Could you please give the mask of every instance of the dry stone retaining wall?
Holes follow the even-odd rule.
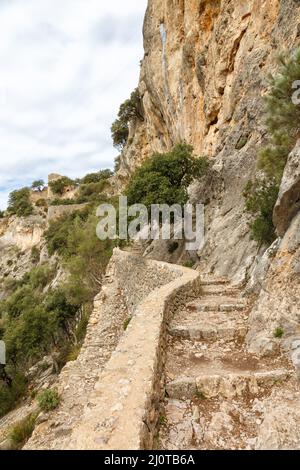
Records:
[[[48,213],[47,218],[48,222],[57,220],[58,219],[63,216],[67,216],[77,211],[80,211],[85,209],[87,205],[88,204],[82,203],[84,204],[71,204],[67,205],[51,206],[48,209]]]
[[[160,412],[159,407],[164,391],[164,379],[163,374],[166,328],[169,317],[189,299],[198,294],[200,289],[199,274],[195,271],[182,267],[145,259],[116,249],[112,257],[102,291],[96,300],[95,309],[89,324],[86,340],[77,361],[68,364],[62,372],[59,386],[62,396],[62,404],[59,409],[37,427],[25,449],[147,449],[152,447],[157,430]],[[123,330],[123,320],[129,316],[133,316],[127,330]]]

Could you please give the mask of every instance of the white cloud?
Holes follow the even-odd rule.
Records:
[[[71,176],[79,176],[94,170],[113,165],[113,160],[117,153],[112,146],[110,136],[110,126],[117,113],[119,105],[138,84],[139,62],[142,57],[142,26],[147,0],[112,0],[108,2],[96,0],[17,0],[5,1],[0,0],[1,27],[0,37],[0,207],[5,207],[8,191],[29,184],[34,178],[45,178],[49,172],[65,173]]]

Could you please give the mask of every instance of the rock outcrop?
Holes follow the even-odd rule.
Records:
[[[205,194],[195,188],[198,202],[206,202],[207,230],[206,246],[200,254],[203,268],[218,275],[235,275],[240,279],[244,276],[258,254],[257,245],[250,240],[248,222],[244,212],[243,190],[247,182],[255,173],[257,153],[265,142],[263,97],[268,89],[268,74],[276,70],[276,58],[281,51],[290,50],[299,44],[300,4],[294,0],[238,0],[182,0],[177,2],[168,0],[149,0],[144,25],[144,38],[145,54],[142,64],[139,88],[143,101],[145,119],[132,124],[128,144],[121,158],[121,168],[118,175],[118,182],[121,187],[135,167],[154,151],[165,151],[181,140],[185,140],[194,146],[195,154],[208,156],[212,158],[214,177],[207,180]]]
[[[281,183],[279,196],[274,211],[274,216],[273,218],[279,237],[283,237],[289,227],[291,222],[295,216],[300,210],[300,142],[299,140],[293,151],[290,153]]]
[[[24,218],[12,217],[5,220],[5,225],[3,228],[2,235],[0,231],[0,249],[6,247],[10,247],[14,246],[23,251],[30,249],[39,244],[41,240],[46,227],[46,223],[44,219],[40,216],[31,216]]]
[[[281,329],[283,337],[281,342],[282,350],[286,349],[291,353],[293,362],[300,378],[300,312],[299,308],[300,288],[300,212],[294,217],[289,225],[288,221],[294,212],[297,201],[300,193],[294,193],[285,176],[291,173],[289,165],[291,160],[296,164],[295,158],[298,153],[297,148],[291,154],[283,180],[277,205],[277,215],[280,211],[281,205],[285,206],[286,202],[290,200],[287,208],[281,212],[282,216],[278,221],[281,227],[288,226],[282,240],[277,240],[278,250],[274,252],[270,265],[261,284],[261,291],[255,307],[250,318],[250,329],[248,335],[249,350],[260,355],[270,355],[275,354],[279,346],[274,337],[277,329]],[[296,178],[291,180],[297,182]]]

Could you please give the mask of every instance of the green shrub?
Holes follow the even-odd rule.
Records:
[[[183,266],[187,268],[188,268],[192,269],[195,265],[195,262],[193,260],[189,260],[185,262],[184,262]]]
[[[41,180],[37,180],[32,183],[31,189],[33,189],[33,190],[41,192],[45,188],[45,184],[44,180],[40,179]]]
[[[66,217],[65,216],[55,221],[51,222],[49,228],[45,233],[45,237],[47,242],[47,247],[50,255],[56,253],[65,258],[71,257],[76,251],[76,247],[72,247],[70,243],[69,244],[69,239],[74,229],[82,224],[84,225],[88,217],[88,211],[78,211]]]
[[[28,285],[24,285],[18,287],[12,294],[10,297],[0,304],[0,312],[4,314],[8,317],[8,320],[16,319],[18,317],[25,311],[28,309],[33,309],[40,301],[40,295],[34,291],[33,287]]]
[[[143,110],[141,98],[137,88],[131,95],[129,99],[124,102],[120,107],[118,115],[118,119],[112,124],[111,130],[113,142],[115,147],[119,149],[123,149],[127,142],[129,134],[129,122],[136,119],[144,120]]]
[[[116,174],[119,170],[121,165],[121,157],[120,155],[116,157],[114,161],[114,171]]]
[[[20,282],[21,285],[29,285],[33,290],[41,292],[53,279],[55,275],[55,267],[50,265],[49,263],[43,263],[43,264],[34,268],[30,271],[24,275]]]
[[[63,195],[67,187],[73,186],[74,185],[74,181],[67,177],[63,177],[56,180],[50,182],[49,185],[53,193],[61,196],[62,195]]]
[[[237,143],[235,148],[238,150],[242,150],[240,149],[244,148],[248,141],[248,136],[241,136]]]
[[[69,319],[73,319],[81,305],[74,305],[68,301],[67,294],[63,286],[54,290],[49,293],[45,302],[45,308],[47,313],[55,319],[56,326],[62,328],[66,330],[66,326]]]
[[[246,202],[246,211],[250,213],[255,217],[250,225],[253,239],[261,244],[266,244],[270,245],[276,238],[275,228],[273,224],[273,210],[278,197],[279,187],[275,179],[269,179],[265,177],[265,178],[256,179],[248,183],[244,191],[244,195]]]
[[[9,378],[9,385],[3,381],[3,376],[2,379],[2,383],[0,380],[0,417],[1,417],[8,413],[24,395],[26,391],[26,379],[24,375],[20,372],[14,370],[12,374],[8,373],[5,373],[6,378]]]
[[[208,169],[209,164],[207,158],[196,158],[192,156],[193,148],[185,143],[181,143],[174,147],[172,151],[164,154],[155,154],[144,162],[141,167],[136,170],[131,179],[126,190],[129,206],[138,203],[144,204],[149,210],[152,204],[169,204],[167,205],[179,204],[184,205],[188,200],[188,187],[193,180],[201,178]]]
[[[127,318],[124,322],[123,325],[124,332],[125,331],[129,328],[128,327],[132,320],[132,317]]]
[[[30,216],[33,212],[33,206],[30,201],[30,190],[27,188],[22,188],[22,189],[11,192],[9,196],[8,205],[8,210],[7,208],[8,213],[12,215],[16,215],[19,217],[25,217]]]
[[[280,327],[278,327],[274,332],[274,337],[278,339],[281,339],[282,338],[284,334],[284,330]]]
[[[27,308],[18,318],[14,318],[7,322],[4,338],[6,344],[8,360],[15,364],[22,366],[40,359],[44,354],[48,352],[53,340],[53,334],[57,329],[57,320],[55,316],[48,313],[42,303],[41,303],[30,309]]]
[[[13,426],[10,431],[8,436],[12,443],[14,449],[18,449],[22,448],[29,439],[34,431],[37,414],[34,413],[29,415],[19,422]]]
[[[80,180],[80,184],[86,184],[95,183],[99,183],[100,181],[104,181],[112,177],[113,173],[111,170],[107,169],[103,170],[100,170],[100,171],[96,173],[92,173],[88,174]]]
[[[103,192],[105,185],[105,179],[103,179],[98,182],[93,182],[86,184],[81,185],[80,188],[78,198],[78,202],[93,202],[98,203],[102,202],[104,195],[103,197]]]
[[[80,343],[82,343],[86,335],[87,328],[89,320],[89,315],[85,313],[80,320],[76,328],[75,334],[77,342]]]
[[[0,219],[3,219],[5,216],[5,212],[1,210],[0,211]]]
[[[300,47],[286,57],[283,53],[279,58],[279,73],[274,77],[270,77],[270,83],[271,89],[265,100],[266,102],[266,113],[267,117],[266,121],[268,132],[270,139],[270,145],[261,152],[259,162],[259,167],[264,170],[267,175],[280,181],[286,162],[288,155],[294,146],[299,137],[300,127],[300,106],[293,103],[292,97],[294,92],[293,83],[300,79]]]
[[[270,90],[265,99],[266,124],[269,138],[269,145],[260,151],[258,161],[258,169],[263,170],[264,178],[258,178],[253,182],[249,183],[245,190],[246,210],[254,216],[251,228],[253,239],[260,243],[271,244],[276,237],[275,228],[273,224],[273,212],[287,158],[299,137],[300,125],[300,106],[293,103],[292,96],[295,91],[293,87],[294,82],[300,79],[300,47],[287,57],[281,56],[279,60],[279,73],[274,77],[270,77]]]
[[[39,262],[40,260],[40,251],[38,247],[37,246],[33,246],[31,250],[31,261],[35,264]]]
[[[38,395],[37,399],[40,409],[45,412],[49,412],[52,411],[58,407],[60,402],[60,397],[57,390],[52,389],[48,389],[43,391]]]
[[[95,207],[87,205],[86,209],[50,223],[46,236],[49,253],[61,255],[61,263],[69,275],[65,283],[59,285],[59,289],[50,288],[51,283],[55,276],[57,267],[46,264],[36,266],[19,280],[4,279],[0,287],[5,289],[7,298],[0,302],[0,335],[6,344],[8,365],[13,369],[26,370],[38,360],[55,349],[61,352],[60,361],[60,366],[64,365],[66,361],[73,360],[77,357],[85,335],[89,314],[91,312],[93,299],[100,288],[103,276],[114,246],[114,242],[109,240],[102,242],[97,237],[95,228],[98,222],[95,212]],[[15,406],[21,395],[16,387],[9,386],[0,380],[0,413],[4,414]],[[37,260],[39,254],[37,249],[32,252],[33,259]],[[82,318],[76,327],[76,322],[80,312]]]
[[[290,138],[286,138],[283,134],[279,135],[273,137],[273,145],[266,147],[261,150],[259,154],[258,165],[258,169],[262,170],[266,176],[270,179],[274,179],[280,184],[288,156],[293,147],[293,145],[286,143]]]
[[[38,207],[42,208],[46,208],[48,207],[48,203],[47,203],[46,199],[41,198],[37,200],[35,204]]]

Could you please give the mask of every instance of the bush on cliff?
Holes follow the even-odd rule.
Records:
[[[10,411],[24,394],[26,391],[26,385],[27,387],[25,376],[21,373],[17,371],[13,370],[9,370],[8,373],[3,369],[3,374],[0,374],[0,418]],[[6,379],[10,381],[9,386],[5,381],[1,381],[1,375],[5,375]]]
[[[45,355],[55,350],[59,352],[58,367],[62,368],[68,360],[74,360],[78,353],[83,342],[89,316],[92,310],[94,297],[100,290],[103,276],[114,246],[114,241],[101,242],[96,236],[96,227],[98,220],[95,214],[97,204],[103,201],[97,196],[97,203],[87,205],[85,209],[50,223],[49,228],[45,235],[50,255],[56,255],[60,258],[59,265],[67,275],[60,282],[58,287],[53,286],[58,267],[55,263],[39,265],[27,273],[19,280],[7,278],[5,282],[5,299],[0,302],[0,339],[6,342],[7,366],[0,373],[0,415],[5,414],[13,408],[27,391],[26,383],[19,380],[28,369]],[[85,184],[85,189],[93,185],[92,197],[94,197],[95,186],[102,184],[102,180],[98,182]],[[33,252],[35,258],[39,260],[40,256]]]
[[[206,158],[195,158],[193,155],[193,148],[185,143],[177,144],[170,152],[161,154],[157,153],[145,161],[136,171],[133,175],[129,183],[126,191],[129,206],[136,203],[144,204],[148,209],[153,204],[169,204],[167,205],[179,204],[184,205],[188,200],[188,187],[194,179],[198,179],[202,177],[208,169],[209,163]]]
[[[22,189],[11,192],[9,196],[8,204],[8,208],[7,210],[10,215],[16,215],[19,217],[25,217],[30,216],[33,212],[33,206],[30,201],[30,192],[29,188],[22,188]]]
[[[39,406],[41,410],[47,413],[56,409],[58,406],[60,402],[60,397],[58,391],[54,389],[48,389],[43,391],[39,394],[37,398]]]
[[[92,173],[88,174],[80,180],[80,184],[82,184],[86,185],[92,183],[98,183],[106,180],[113,176],[113,172],[111,170],[107,169],[103,170],[98,171],[100,172]]]
[[[132,93],[129,99],[124,102],[120,107],[118,117],[114,123],[112,124],[111,131],[114,146],[118,149],[122,150],[126,144],[129,136],[129,122],[135,119],[144,120],[143,113],[142,103],[140,95],[138,89],[135,89]]]
[[[248,183],[244,192],[244,196],[246,200],[246,210],[254,216],[254,220],[250,224],[252,234],[252,238],[260,244],[266,244],[270,245],[276,238],[275,227],[274,227],[272,218],[273,214],[273,209],[278,197],[279,187],[275,179],[261,178],[262,179],[256,178],[255,180]]]
[[[87,301],[91,301],[93,297],[97,292],[101,283],[102,277],[111,256],[114,244],[112,240],[101,241],[97,238],[96,231],[98,220],[95,214],[95,208],[86,207],[86,210],[69,215],[51,223],[45,235],[49,252],[51,255],[55,253],[62,257],[67,270],[70,274],[66,287],[68,291],[69,301],[77,303],[83,303]]]
[[[67,177],[62,177],[58,179],[50,182],[49,185],[53,193],[61,196],[63,195],[65,190],[69,187],[74,185],[74,181]]]
[[[270,77],[270,90],[265,100],[266,125],[269,138],[269,145],[260,151],[258,159],[258,169],[262,170],[263,176],[257,178],[246,186],[244,195],[246,199],[246,210],[254,216],[254,220],[250,223],[253,239],[262,244],[270,244],[276,237],[275,228],[273,222],[273,211],[277,198],[282,177],[288,156],[300,135],[300,104],[296,103],[295,98],[299,99],[300,77],[300,47],[287,57],[281,55],[279,59],[279,73],[274,77]]]
[[[24,418],[20,421],[15,424],[11,429],[9,434],[9,438],[11,441],[13,446],[13,450],[17,450],[22,448],[29,439],[34,431],[37,415],[36,413],[32,413]]]
[[[3,372],[4,379],[0,377],[0,415],[6,413],[15,406],[17,402],[26,391],[26,383],[22,381],[23,371],[27,370],[32,364],[47,354],[55,347],[60,348],[72,340],[69,329],[70,322],[74,320],[82,305],[68,301],[68,289],[64,283],[58,288],[45,288],[50,285],[56,273],[55,269],[46,265],[42,265],[27,273],[21,280],[10,283],[10,291],[6,300],[0,302],[1,337],[6,343],[7,365]]]
[[[274,77],[270,77],[270,84],[271,88],[269,94],[265,97],[266,107],[266,123],[270,141],[270,145],[261,151],[259,159],[259,168],[263,170],[268,177],[275,178],[280,183],[288,155],[294,146],[297,140],[300,136],[300,106],[295,99],[299,99],[299,94],[300,82],[300,47],[292,53],[286,57],[282,54],[279,59],[279,73]]]
[[[40,179],[41,180],[36,180],[32,183],[31,188],[32,190],[40,192],[43,191],[43,190],[45,187],[46,186],[44,180]]]

